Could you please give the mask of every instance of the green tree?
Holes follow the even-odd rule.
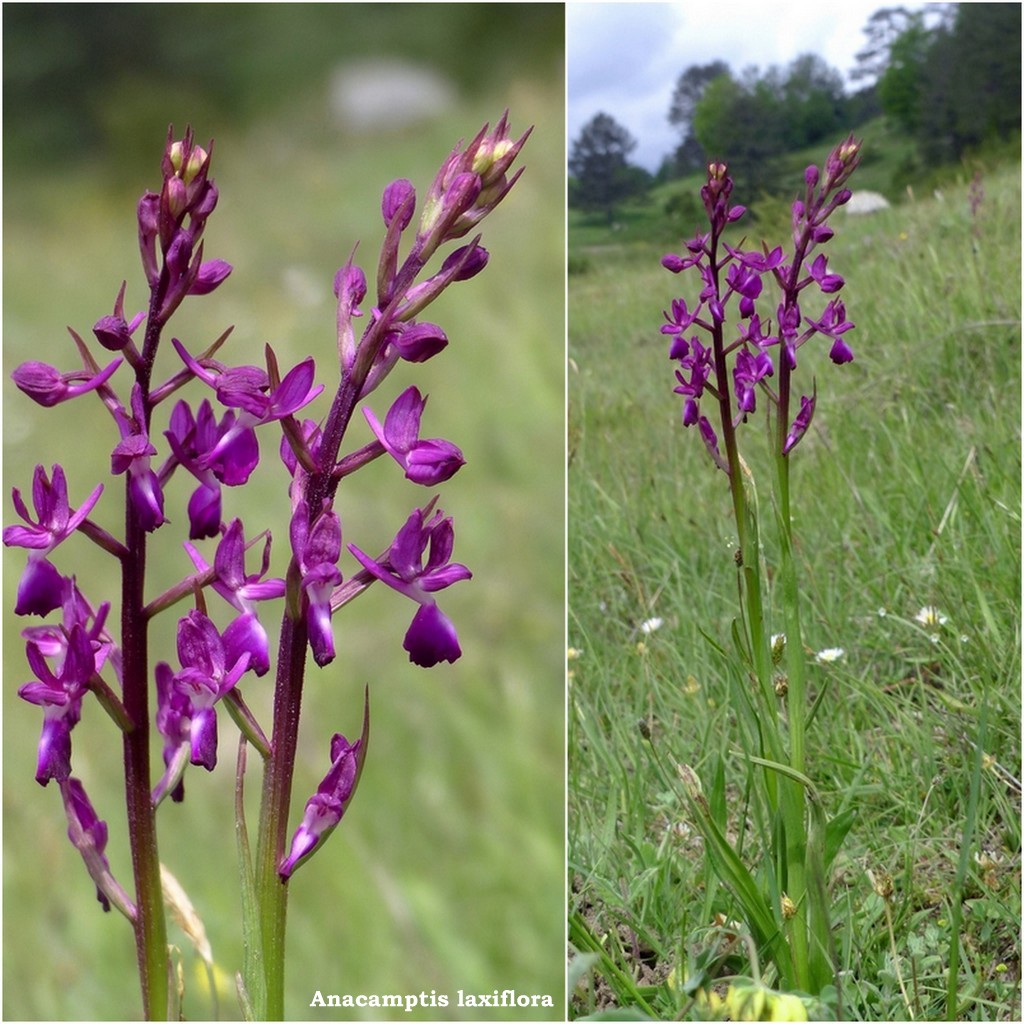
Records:
[[[703,65],[692,65],[680,74],[674,90],[668,114],[668,121],[680,132],[680,142],[671,159],[676,175],[680,176],[700,168],[707,163],[706,153],[697,138],[693,126],[693,119],[697,106],[709,84],[717,78],[731,74],[725,61],[717,60]]]
[[[894,43],[912,24],[914,17],[905,7],[888,7],[879,9],[872,14],[862,31],[867,37],[865,44],[855,56],[857,64],[850,72],[850,76],[855,82],[865,79],[873,83],[882,77],[891,63],[891,50]]]
[[[1021,129],[1021,5],[1004,3],[964,3],[936,12],[942,16],[937,25],[927,26],[924,11],[913,14],[905,31],[891,44],[889,65],[880,79],[878,89],[884,112],[903,130],[916,136],[920,155],[928,165],[960,159],[967,150],[992,139],[1005,139]]]
[[[1002,138],[1021,128],[1021,6],[1013,3],[964,3],[959,5],[952,33],[951,55],[954,61],[956,87],[951,96],[954,130],[959,154],[966,148],[992,138]]]
[[[934,32],[926,28],[922,14],[918,13],[910,16],[908,27],[891,44],[888,64],[879,81],[878,90],[884,113],[908,133],[916,133],[921,124],[924,86],[924,69],[935,38]]]
[[[788,66],[782,89],[783,117],[786,142],[790,148],[803,148],[841,131],[845,110],[845,100],[842,76],[818,55],[808,52],[799,56]]]
[[[760,78],[755,69],[750,69],[743,83],[736,81],[731,75],[718,77],[709,84],[695,110],[693,122],[694,134],[710,159],[727,161],[737,189],[749,195],[772,190],[776,180],[774,159],[785,149],[781,128],[781,105],[778,94],[778,70]]]
[[[684,138],[691,133],[693,118],[696,108],[708,85],[715,79],[730,74],[728,65],[724,61],[718,60],[705,65],[692,65],[679,75],[673,94],[668,115],[669,122],[679,129]]]
[[[637,142],[626,129],[606,113],[597,113],[583,128],[579,136],[572,144],[568,165],[572,177],[569,190],[569,204],[585,210],[603,211],[611,224],[616,204],[625,198],[643,191],[650,177],[641,169],[629,164],[628,157],[636,148]]]

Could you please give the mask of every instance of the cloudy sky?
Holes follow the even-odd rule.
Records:
[[[846,77],[866,39],[862,31],[873,11],[892,4],[884,0],[844,0],[843,4],[806,0],[771,3],[764,0],[680,0],[671,3],[579,2],[572,0],[567,4],[568,129],[570,144],[596,112],[608,113],[639,141],[631,160],[653,171],[680,140],[666,119],[677,77],[690,66],[723,59],[736,74],[749,66],[786,65],[803,53],[816,52]],[[926,5],[911,2],[903,5],[914,10]]]

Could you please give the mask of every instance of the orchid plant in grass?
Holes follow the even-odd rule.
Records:
[[[22,630],[30,679],[18,694],[43,712],[35,781],[59,793],[71,841],[80,852],[104,910],[117,908],[134,932],[145,1016],[157,1020],[180,1014],[165,926],[165,904],[174,879],[159,861],[158,830],[162,802],[183,802],[195,767],[213,771],[223,750],[225,717],[238,731],[236,822],[242,891],[245,960],[237,979],[242,1011],[251,1019],[284,1017],[285,920],[289,886],[303,863],[322,849],[354,797],[369,748],[369,692],[353,739],[338,731],[317,741],[317,756],[329,755],[322,782],[297,813],[292,788],[307,665],[323,668],[337,657],[333,617],[378,580],[411,601],[415,609],[403,643],[411,661],[425,669],[461,655],[456,628],[437,604],[440,592],[472,574],[454,558],[454,523],[431,496],[411,511],[386,549],[374,555],[344,540],[338,485],[372,461],[387,454],[411,482],[431,490],[455,474],[465,461],[453,442],[420,436],[427,398],[414,386],[397,395],[381,420],[367,402],[399,362],[423,363],[447,347],[445,330],[423,317],[428,306],[452,285],[480,274],[489,260],[475,228],[506,196],[521,172],[511,169],[530,132],[512,139],[507,115],[449,153],[419,204],[413,184],[402,178],[385,187],[381,207],[384,237],[372,282],[350,256],[333,278],[337,307],[337,373],[328,374],[330,407],[319,421],[304,416],[324,390],[313,357],[283,369],[268,345],[261,366],[223,358],[230,328],[212,342],[167,336],[178,307],[223,285],[233,268],[221,259],[205,259],[205,227],[219,200],[212,170],[212,149],[169,131],[161,163],[161,185],[137,203],[138,239],[148,298],[144,312],[126,313],[127,283],[120,286],[111,312],[95,322],[92,343],[70,330],[79,366],[66,372],[40,360],[21,364],[12,374],[18,389],[46,408],[93,394],[112,421],[110,472],[123,478],[123,531],[106,530],[91,515],[99,503],[115,500],[101,481],[87,494],[73,494],[62,464],[35,467],[30,502],[15,488],[12,503],[23,523],[4,529],[4,544],[27,551],[14,614],[42,622]],[[132,878],[117,880],[108,858],[106,817],[115,809],[94,807],[74,764],[73,733],[82,715],[106,712],[120,740]],[[265,458],[279,454],[290,478],[286,500],[290,524],[283,575],[272,575],[271,534],[257,521],[224,515],[224,489],[244,488]],[[81,578],[57,549],[74,533],[83,534],[111,558],[111,579]],[[190,566],[174,586],[152,593],[146,558],[153,545],[180,545]],[[255,852],[249,844],[241,794],[251,746],[262,765],[262,796]],[[177,616],[176,650],[152,650],[149,623],[166,612]],[[272,722],[258,722],[242,691],[273,686]],[[368,444],[346,447],[348,429],[360,408],[374,437]],[[282,615],[275,659],[264,626],[273,601]],[[163,742],[162,766],[150,763],[151,736]],[[115,746],[100,763],[113,770]],[[187,502],[172,477],[186,480]]]
[[[697,300],[673,299],[661,330],[669,339],[684,427],[695,428],[714,466],[724,473],[730,491],[738,545],[735,553],[741,608],[734,630],[737,665],[735,690],[749,780],[761,798],[761,861],[753,872],[726,836],[726,823],[714,807],[725,808],[719,773],[711,802],[692,766],[679,765],[679,773],[715,872],[742,913],[760,955],[775,967],[781,987],[821,996],[835,984],[825,870],[852,821],[847,814],[827,820],[813,781],[804,739],[825,689],[809,704],[791,509],[791,464],[815,414],[816,384],[801,372],[805,346],[826,345],[831,362],[840,367],[855,358],[846,336],[853,327],[839,294],[845,285],[823,250],[834,234],[829,218],[852,196],[846,185],[859,161],[860,144],[851,136],[833,149],[822,168],[807,167],[801,192],[792,205],[791,248],[730,244],[725,234],[747,211],[732,200],[733,183],[725,163],[711,163],[701,195],[709,224],[677,254],[666,255],[661,262],[670,272],[697,278]],[[771,494],[779,562],[770,573],[764,565],[755,478],[741,452],[742,426],[757,414],[759,402],[766,411],[771,465]]]

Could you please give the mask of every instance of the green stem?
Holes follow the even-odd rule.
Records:
[[[254,1001],[257,1019],[284,1020],[284,982],[286,921],[288,886],[278,875],[278,866],[285,855],[289,807],[300,716],[307,641],[305,619],[286,614],[282,621],[274,704],[274,715],[270,754],[265,763],[255,872],[256,892],[262,948],[263,978],[247,980],[247,988]]]
[[[778,454],[777,461],[776,487],[779,512],[780,572],[784,627],[786,636],[787,714],[789,729],[789,764],[796,772],[804,773],[804,747],[806,690],[796,569],[792,541],[788,459]],[[796,913],[789,923],[790,938],[798,984],[805,991],[811,991],[809,964],[807,888],[806,872],[807,832],[804,786],[791,778],[782,783],[783,793],[782,805],[785,834],[784,864],[787,894],[796,906]],[[786,420],[780,414],[779,421],[784,424]],[[782,374],[787,383],[789,374]]]
[[[799,909],[791,924],[794,957],[804,973],[805,991],[818,991],[835,980],[827,887],[824,875],[824,828],[811,828],[808,821],[807,796],[804,785],[788,781],[784,800],[789,894]],[[806,679],[806,667],[800,616],[798,577],[791,522],[789,460],[781,454],[781,440],[777,455],[777,486],[781,559],[780,571],[782,603],[787,640],[786,659],[788,682],[787,708],[789,725],[789,764],[797,773],[806,774],[806,729],[809,710]],[[784,436],[786,420],[781,420],[780,439]]]

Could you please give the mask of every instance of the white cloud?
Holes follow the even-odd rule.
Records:
[[[763,70],[772,65],[785,66],[802,53],[815,52],[845,76],[855,64],[855,54],[865,44],[863,29],[872,13],[886,4],[877,0],[848,0],[843,4],[827,4],[805,0],[776,5],[753,0],[717,0],[712,5],[693,2],[659,3],[594,3],[569,1],[566,15],[569,142],[597,112],[607,113],[631,132],[639,144],[631,159],[653,171],[680,140],[666,118],[677,77],[689,66],[723,59],[736,73],[753,64]]]

